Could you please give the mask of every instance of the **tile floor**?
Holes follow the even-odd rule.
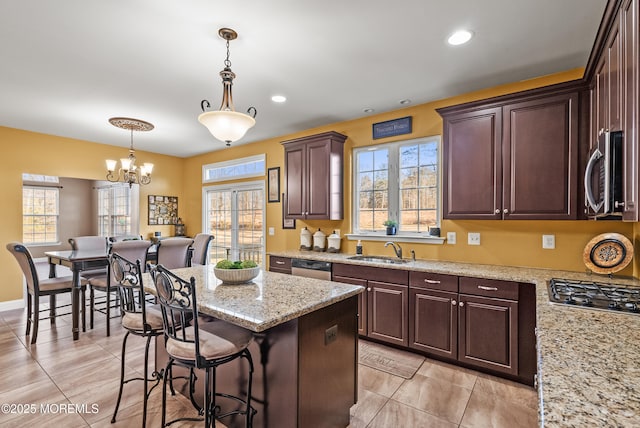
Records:
[[[6,413],[4,406],[0,410],[0,427],[44,426],[77,427],[127,427],[141,425],[142,404],[141,400],[142,390],[141,381],[127,384],[116,424],[110,423],[117,393],[120,362],[120,349],[123,332],[118,319],[112,320],[112,336],[107,338],[105,334],[104,315],[98,314],[95,328],[84,333],[78,341],[72,341],[69,316],[58,318],[53,328],[47,319],[41,323],[37,344],[29,346],[29,337],[24,335],[26,316],[23,310],[0,312],[0,404],[7,403],[18,405],[33,404],[34,408],[21,407],[21,413]],[[538,427],[536,393],[532,388],[432,360],[426,359],[412,379],[405,379],[363,365],[359,366],[359,403],[353,407],[350,428],[443,427]],[[143,339],[131,336],[129,343],[132,357],[127,361],[127,374],[140,370],[143,359]],[[160,426],[161,390],[157,387],[151,395],[147,427]],[[193,409],[185,398],[169,399],[169,417],[178,414],[193,414]],[[64,404],[81,405],[78,412],[64,411]],[[173,424],[179,427],[202,426],[201,422]]]

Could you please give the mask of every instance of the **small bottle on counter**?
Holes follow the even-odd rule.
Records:
[[[357,244],[356,245],[356,254],[358,255],[362,255],[363,251],[361,240],[358,240]]]

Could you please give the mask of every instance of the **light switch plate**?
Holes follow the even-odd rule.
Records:
[[[456,232],[447,232],[447,243],[450,244],[456,244]]]
[[[480,233],[475,233],[469,232],[468,235],[468,245],[480,245]]]
[[[542,235],[542,248],[545,249],[555,249],[555,235]]]
[[[275,230],[274,227],[269,227],[268,232],[270,236],[273,236],[275,234]]]

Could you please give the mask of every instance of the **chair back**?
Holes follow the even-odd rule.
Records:
[[[107,251],[107,238],[102,236],[80,236],[78,237],[69,238],[68,242],[71,246],[72,250],[96,250]]]
[[[182,279],[162,265],[157,265],[151,270],[151,274],[162,313],[165,337],[182,344],[186,347],[195,347],[195,359],[197,367],[203,367],[205,360],[200,353],[199,329],[197,311],[196,287],[195,278],[191,277],[189,281]],[[188,337],[187,333],[188,329],[182,328],[190,323],[193,328],[193,337]]]
[[[194,237],[192,260],[192,264],[197,264],[204,265],[208,264],[208,260],[209,246],[210,242],[214,239],[214,235],[199,233]]]
[[[157,245],[157,264],[161,264],[168,269],[173,269],[187,267],[191,265],[191,247],[194,241],[190,238],[179,238],[170,238],[159,241]]]
[[[146,263],[148,251],[151,245],[151,242],[146,240],[133,240],[129,241],[120,241],[111,243],[110,253],[111,255],[116,254],[122,258],[134,262],[139,261],[142,267],[142,271],[146,271]],[[109,287],[117,287],[119,283],[111,269],[113,267],[111,263],[109,263],[110,269],[108,273],[109,279]]]
[[[27,247],[18,242],[11,242],[6,245],[7,250],[14,256],[23,272],[28,288],[32,293],[39,292],[39,283],[37,271],[31,254]]]
[[[139,258],[134,263],[116,252],[109,255],[109,265],[112,273],[111,276],[118,285],[118,292],[120,297],[121,309],[124,314],[140,314],[142,321],[141,325],[143,333],[152,331],[152,327],[147,322],[146,313],[145,294],[143,286],[141,263]]]

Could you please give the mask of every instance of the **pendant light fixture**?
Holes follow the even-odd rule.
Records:
[[[114,126],[124,129],[130,130],[131,136],[131,142],[128,157],[120,159],[120,167],[116,172],[117,160],[106,160],[107,168],[107,179],[111,182],[121,182],[128,183],[131,188],[133,184],[145,185],[151,183],[151,174],[153,167],[153,163],[145,163],[139,167],[135,165],[136,159],[133,144],[133,131],[150,131],[155,128],[153,124],[137,119],[121,117],[109,118],[109,122]]]
[[[226,143],[227,146],[243,137],[249,129],[255,125],[255,118],[257,111],[255,107],[251,107],[247,110],[247,114],[234,111],[232,95],[232,88],[233,80],[236,76],[231,69],[229,42],[237,38],[237,34],[234,30],[227,28],[222,28],[217,32],[222,38],[226,40],[227,54],[226,59],[224,62],[225,67],[220,73],[223,84],[223,96],[221,105],[219,111],[206,111],[205,109],[211,106],[208,100],[202,100],[201,104],[201,108],[203,112],[198,118],[199,122],[206,126],[212,135],[217,139]]]

